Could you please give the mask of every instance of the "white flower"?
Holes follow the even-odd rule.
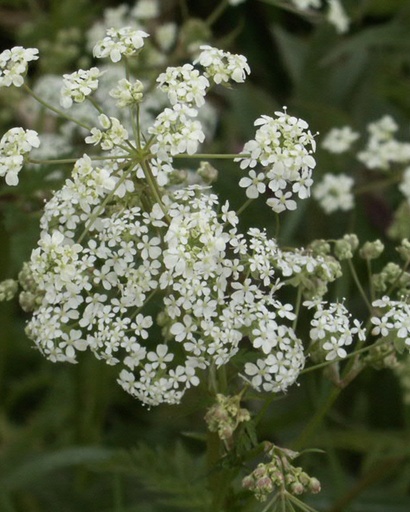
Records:
[[[172,156],[183,153],[193,154],[198,150],[198,145],[204,141],[205,135],[200,122],[191,118],[197,116],[197,111],[184,104],[176,103],[172,109],[167,108],[157,116],[153,126],[148,129],[149,133],[155,136],[155,141],[151,148],[152,153],[156,154],[158,159],[164,161],[169,161]]]
[[[246,58],[241,55],[235,55],[225,51],[206,45],[202,45],[200,48],[201,52],[197,59],[193,63],[198,64],[205,68],[205,76],[210,78],[217,84],[226,83],[232,80],[238,83],[245,82],[246,76],[250,74],[250,69]]]
[[[241,187],[246,188],[246,196],[253,199],[257,198],[261,194],[265,192],[266,186],[264,182],[263,182],[265,177],[264,173],[259,173],[257,176],[254,170],[249,170],[249,177],[245,177],[240,180],[239,185]]]
[[[113,62],[117,62],[121,60],[122,56],[130,57],[136,54],[144,45],[144,38],[148,37],[147,33],[141,30],[137,30],[131,27],[123,27],[125,28],[116,29],[112,28],[107,30],[107,34],[104,39],[96,43],[93,50],[93,53],[96,58],[104,58],[109,57]]]
[[[350,21],[346,13],[341,4],[340,0],[328,0],[328,7],[327,18],[328,22],[332,24],[336,28],[337,32],[342,33],[348,32]]]
[[[410,143],[406,142],[401,142],[395,139],[394,136],[398,129],[398,125],[392,117],[386,115],[377,121],[369,124],[367,128],[370,135],[365,149],[357,154],[357,158],[370,169],[379,169],[388,170],[393,163],[407,164],[410,160]]]
[[[354,205],[354,197],[352,192],[352,188],[354,184],[353,178],[344,174],[335,175],[329,173],[324,175],[322,181],[317,184],[313,189],[313,197],[318,201],[320,205],[327,214],[333,213],[338,210],[347,211],[352,209]]]
[[[0,87],[8,87],[12,85],[20,88],[24,82],[24,77],[27,71],[28,62],[38,59],[39,50],[35,48],[25,48],[18,46],[11,49],[12,50],[7,49],[0,54]]]
[[[40,142],[37,132],[33,130],[24,130],[23,128],[17,127],[18,128],[13,128],[4,134],[0,141],[0,176],[5,176],[5,180],[8,185],[13,186],[17,185],[19,180],[18,175],[23,166],[25,155],[29,153],[32,148],[39,148]]]
[[[121,144],[128,139],[128,132],[117,118],[112,117],[108,118],[105,114],[101,114],[98,119],[104,131],[102,131],[95,127],[91,129],[91,135],[85,138],[85,142],[88,144],[101,145],[102,150],[110,150]]]
[[[261,359],[256,360],[256,364],[248,362],[246,363],[244,369],[246,374],[252,377],[251,384],[255,389],[259,389],[262,383],[266,381],[271,382],[272,378],[269,371],[269,367],[267,367],[265,360]]]
[[[110,96],[118,100],[117,105],[121,108],[136,104],[141,102],[143,97],[143,86],[142,81],[136,80],[132,83],[124,78],[119,80],[116,87],[109,92]]]
[[[296,204],[291,197],[294,192],[301,198],[309,197],[312,180],[311,175],[316,163],[312,155],[316,147],[314,138],[308,129],[308,124],[303,120],[289,115],[285,112],[276,112],[276,119],[263,115],[255,121],[256,130],[255,139],[246,142],[241,153],[235,161],[240,162],[241,169],[251,168],[249,172],[249,178],[242,178],[239,185],[247,188],[247,197],[256,197],[266,190],[266,186],[274,193],[275,197],[268,199],[267,203],[275,212],[280,212],[286,209],[292,210],[296,208]],[[262,166],[263,173],[251,170],[258,165]],[[287,190],[290,183],[292,187],[292,192]]]
[[[205,97],[206,91],[209,87],[209,82],[207,78],[199,73],[190,63],[179,67],[168,67],[165,72],[160,74],[157,80],[160,89],[167,93],[171,104],[184,103],[191,105],[195,104],[198,108],[205,104]]]
[[[282,191],[278,191],[274,193],[276,197],[270,198],[266,201],[266,204],[271,207],[274,212],[280,213],[286,210],[295,210],[297,206],[295,201],[291,198],[293,193],[289,192],[283,193]]]
[[[98,79],[101,75],[100,71],[96,66],[88,70],[83,70],[81,69],[71,74],[67,74],[63,75],[63,85],[61,92],[60,104],[65,108],[70,108],[74,102],[78,103],[82,103],[88,95],[95,91],[98,87]]]
[[[341,128],[334,128],[330,130],[324,139],[321,146],[330,152],[337,154],[345,152],[349,150],[354,141],[358,139],[360,135],[352,130],[350,126],[345,126]]]
[[[156,352],[148,352],[147,357],[151,364],[153,369],[157,368],[164,369],[167,367],[167,363],[174,359],[174,355],[168,352],[168,346],[163,344],[159,344],[156,348]]]

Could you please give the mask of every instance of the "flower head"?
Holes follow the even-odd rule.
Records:
[[[0,54],[0,87],[8,87],[11,85],[18,87],[22,86],[24,82],[24,77],[27,71],[28,62],[38,59],[38,49],[34,48],[25,48],[18,46],[11,49],[7,49]]]
[[[98,79],[102,73],[100,71],[96,66],[88,70],[79,70],[71,74],[67,74],[63,75],[63,85],[61,92],[60,104],[65,108],[70,108],[74,102],[78,103],[82,103],[88,95],[95,91],[98,87]]]
[[[301,119],[289,115],[285,112],[276,112],[277,119],[263,115],[255,121],[255,126],[258,126],[254,139],[247,142],[242,151],[243,156],[239,156],[235,161],[240,162],[241,169],[252,168],[249,172],[249,178],[242,178],[238,184],[246,189],[246,195],[251,198],[263,193],[265,187],[271,190],[274,196],[267,201],[274,211],[278,212],[295,209],[296,204],[291,195],[296,192],[300,198],[309,197],[310,191],[312,170],[316,164],[312,154],[316,147],[314,138],[308,129],[307,123]],[[257,174],[252,169],[260,165],[263,171]]]
[[[123,27],[125,28],[116,29],[112,28],[107,30],[107,36],[95,44],[93,51],[95,58],[104,58],[109,57],[114,62],[119,62],[123,56],[130,57],[138,53],[138,51],[144,46],[144,38],[148,37],[147,33],[141,30],[137,30],[131,27]]]
[[[19,127],[10,129],[0,140],[0,176],[5,176],[6,183],[13,186],[18,184],[18,174],[23,167],[25,155],[30,152],[31,149],[39,147],[40,143],[37,132],[33,130],[25,130]]]

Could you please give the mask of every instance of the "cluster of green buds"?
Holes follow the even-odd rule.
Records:
[[[343,238],[336,240],[334,247],[334,253],[336,257],[340,260],[350,259],[353,258],[353,255],[359,245],[358,237],[354,234],[345,234]]]
[[[205,416],[205,420],[211,432],[216,432],[221,440],[229,444],[237,427],[242,423],[251,420],[249,410],[240,407],[241,394],[233,396],[226,396],[222,394],[216,394],[216,402],[213,406],[209,408]]]
[[[270,461],[266,463],[259,463],[255,470],[242,480],[242,486],[254,493],[256,499],[263,502],[267,499],[270,494],[276,491],[280,493],[288,493],[292,495],[300,495],[306,492],[317,493],[321,491],[321,485],[318,479],[314,477],[310,477],[301,467],[297,467],[292,464],[293,460],[298,457],[300,453],[270,444],[267,448],[267,454],[270,458]]]
[[[381,272],[373,275],[372,278],[372,284],[377,292],[385,292],[391,288],[396,288],[401,296],[408,295],[410,284],[410,273],[404,271],[401,266],[393,262],[390,262],[386,265],[385,265]]]
[[[18,288],[18,282],[12,279],[7,279],[1,282],[0,283],[0,301],[7,301],[13,299],[13,298],[17,292]]]

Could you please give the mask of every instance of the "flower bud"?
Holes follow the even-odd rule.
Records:
[[[197,171],[198,174],[206,184],[210,184],[216,181],[218,177],[218,171],[208,162],[200,162],[200,166]]]
[[[337,240],[335,244],[334,251],[336,256],[339,260],[350,259],[353,257],[353,253],[357,248],[359,244],[358,237],[354,234],[347,234],[341,239]]]
[[[320,482],[317,478],[313,477],[311,477],[309,483],[309,491],[315,494],[319,493],[321,490],[321,486]]]
[[[365,259],[369,260],[378,258],[380,256],[384,249],[384,245],[380,240],[376,240],[372,242],[366,242],[362,247],[359,252],[360,256]]]

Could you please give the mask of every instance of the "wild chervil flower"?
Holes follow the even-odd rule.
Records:
[[[63,75],[63,86],[61,90],[60,104],[65,108],[70,108],[74,102],[79,103],[83,102],[85,98],[98,88],[98,79],[102,73],[100,71],[96,66],[88,70],[79,70],[71,74],[67,74]]]
[[[5,180],[7,184],[13,186],[18,184],[18,174],[23,167],[25,155],[29,153],[31,149],[39,147],[40,143],[37,132],[33,130],[24,130],[23,128],[17,127],[18,128],[13,128],[4,134],[0,141],[0,176],[5,176]]]
[[[186,64],[179,67],[168,67],[165,72],[160,74],[157,80],[160,89],[167,93],[170,103],[173,105],[177,103],[185,103],[194,106],[201,107],[205,102],[205,94],[210,85],[208,79],[190,64]]]
[[[334,128],[330,130],[324,139],[322,143],[322,147],[328,151],[337,154],[342,153],[348,151],[351,147],[354,141],[359,138],[359,134],[356,132],[354,132],[350,126],[345,126],[341,128]]]
[[[148,37],[147,33],[141,30],[137,30],[131,27],[123,27],[125,28],[116,29],[112,28],[107,30],[107,36],[95,44],[93,51],[95,58],[104,58],[109,57],[114,62],[119,62],[123,56],[130,57],[136,54],[144,46],[144,38]]]
[[[343,174],[336,175],[328,173],[323,176],[322,181],[316,184],[313,190],[313,197],[318,201],[320,205],[327,214],[333,213],[338,210],[347,211],[352,209],[354,205],[354,197],[352,192],[352,188],[354,184],[353,178],[347,175]]]
[[[386,115],[380,119],[368,125],[367,129],[369,133],[366,149],[358,153],[357,158],[370,169],[381,169],[387,171],[390,169],[392,164],[397,163],[401,164],[410,162],[410,143],[406,142],[402,142],[395,139],[394,135],[398,130],[398,126],[394,119],[390,116]]]
[[[124,78],[119,80],[117,86],[109,92],[110,96],[118,100],[117,103],[118,107],[122,108],[140,103],[143,98],[143,85],[141,81],[137,80],[131,82]]]
[[[276,119],[263,115],[255,121],[255,126],[259,127],[256,132],[255,139],[247,142],[242,151],[245,156],[238,157],[235,161],[239,161],[241,169],[250,168],[248,176],[241,179],[239,185],[246,189],[246,195],[250,198],[256,198],[268,188],[273,192],[274,197],[267,200],[267,204],[277,213],[287,209],[292,210],[296,208],[296,204],[292,197],[296,193],[300,199],[310,196],[311,177],[312,171],[316,164],[312,154],[315,149],[315,141],[305,121],[288,115],[286,112],[276,112]],[[257,168],[258,172],[252,169]]]
[[[206,45],[202,45],[200,48],[201,52],[197,59],[194,62],[194,64],[200,64],[205,70],[205,76],[211,79],[217,84],[226,83],[231,80],[238,83],[244,82],[248,74],[250,74],[250,69],[245,56],[237,55]]]
[[[10,50],[8,49],[4,51],[0,54],[0,87],[8,87],[12,85],[20,88],[24,82],[24,77],[27,71],[28,62],[38,59],[39,50],[35,48],[25,48],[18,46]]]

